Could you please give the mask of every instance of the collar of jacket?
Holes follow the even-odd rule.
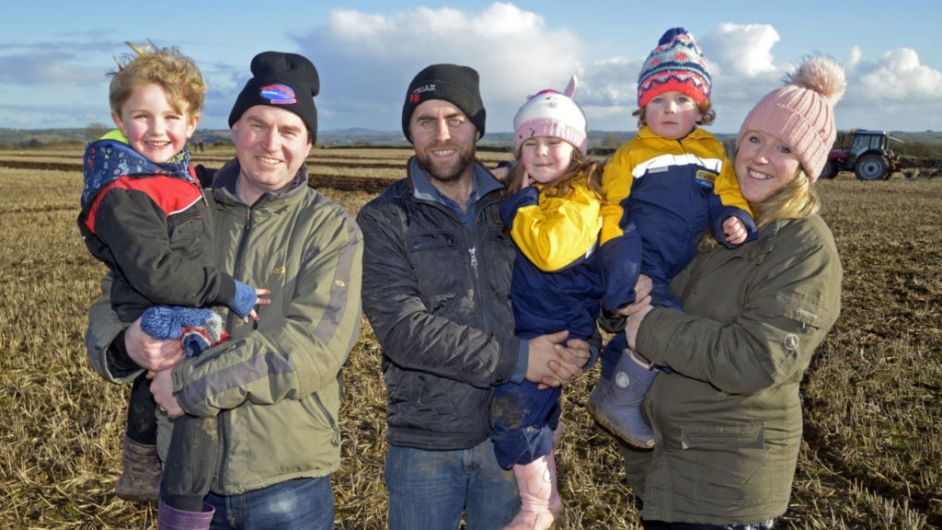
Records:
[[[161,175],[182,179],[198,185],[196,179],[190,172],[190,151],[185,147],[168,162],[161,164],[152,162],[133,149],[120,131],[111,131],[99,140],[88,144],[83,159],[84,186],[81,201],[83,207],[93,199],[99,190],[121,177],[143,177]]]
[[[673,142],[682,142],[688,140],[699,140],[709,138],[713,138],[712,134],[696,125],[689,134],[679,139],[673,140],[668,140],[656,134],[646,125],[645,125],[638,131],[637,136],[643,139],[656,139]]]
[[[237,158],[233,158],[217,171],[212,182],[213,195],[216,200],[242,203],[237,192],[237,184],[241,169]],[[278,200],[294,196],[305,192],[308,187],[309,176],[307,171],[306,164],[302,164],[296,175],[288,185],[278,192],[265,192],[253,206],[272,200]]]
[[[408,183],[416,200],[431,202],[442,206],[451,207],[445,202],[446,198],[433,185],[430,178],[415,156],[411,156],[407,164]],[[469,208],[482,199],[492,193],[502,191],[503,185],[476,159],[473,164],[473,180],[474,187],[472,195],[477,197],[475,203],[469,204]]]

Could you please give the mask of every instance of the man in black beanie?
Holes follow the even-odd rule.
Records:
[[[363,306],[384,352],[383,369],[387,392],[388,452],[384,477],[389,497],[388,528],[392,530],[458,529],[463,512],[469,528],[499,529],[511,521],[520,506],[513,474],[499,467],[490,440],[489,405],[494,386],[505,382],[529,380],[556,386],[579,374],[588,354],[588,344],[574,339],[562,348],[566,331],[525,341],[515,337],[509,290],[515,250],[509,237],[504,237],[497,210],[504,188],[475,157],[475,143],[484,134],[485,110],[480,97],[478,73],[465,65],[435,64],[420,71],[410,83],[403,103],[402,124],[404,135],[414,145],[415,155],[408,163],[407,176],[361,209],[358,219],[365,240]]]
[[[211,515],[213,527],[333,529],[334,503],[330,475],[340,466],[339,373],[359,333],[363,237],[349,214],[309,186],[305,161],[316,137],[317,117],[313,99],[319,88],[317,71],[311,61],[295,53],[263,52],[251,61],[252,77],[238,96],[229,119],[237,156],[216,172],[206,198],[214,208],[213,243],[218,265],[248,284],[270,290],[270,305],[260,305],[258,322],[243,322],[229,314],[226,327],[231,339],[193,359],[181,359],[179,343],[152,340],[141,331],[139,321],[126,328],[112,311],[107,286],[90,312],[87,344],[92,367],[109,381],[128,382],[145,369],[156,372],[150,391],[169,419],[187,415],[216,418],[220,455],[203,463],[213,467],[202,513],[191,512],[160,504],[158,528],[209,528],[209,521],[194,515]],[[158,429],[158,449],[164,458],[169,440],[170,423],[164,418]],[[200,218],[174,228],[173,237],[185,238],[204,223]],[[199,465],[199,454],[193,454],[194,466]]]

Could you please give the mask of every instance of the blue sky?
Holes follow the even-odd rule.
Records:
[[[248,77],[250,59],[264,50],[294,51],[308,56],[320,70],[321,93],[316,99],[321,129],[356,127],[397,131],[405,89],[413,75],[429,63],[452,62],[475,67],[481,74],[489,131],[509,131],[513,114],[527,95],[547,87],[562,89],[572,72],[581,79],[575,99],[586,109],[591,129],[634,130],[635,83],[641,63],[666,28],[683,25],[696,37],[713,69],[714,105],[719,116],[711,128],[715,132],[734,132],[752,105],[806,55],[818,52],[833,56],[846,67],[849,86],[837,110],[838,126],[915,131],[942,130],[942,51],[938,34],[942,13],[936,0],[830,2],[797,0],[770,3],[721,0],[671,3],[616,1],[588,2],[579,7],[572,1],[456,2],[367,1],[338,3],[245,1],[79,2],[33,0],[8,8],[0,24],[0,128],[83,127],[92,122],[111,123],[107,102],[108,72],[114,68],[114,58],[130,51],[123,42],[151,40],[159,46],[175,46],[197,61],[209,86],[201,128],[224,128],[234,98]]]

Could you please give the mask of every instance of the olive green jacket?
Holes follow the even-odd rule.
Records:
[[[172,376],[175,399],[189,415],[217,416],[222,450],[212,491],[229,496],[295,478],[324,476],[339,468],[340,432],[338,421],[341,369],[358,336],[361,322],[362,236],[353,218],[346,211],[307,186],[307,175],[303,167],[287,191],[265,194],[250,208],[234,195],[239,166],[234,160],[217,173],[212,189],[215,229],[213,240],[218,267],[253,286],[271,289],[271,305],[259,307],[259,322],[244,324],[234,314],[226,317],[231,340],[175,367]],[[128,382],[141,372],[116,374],[108,358],[108,346],[125,326],[112,311],[106,290],[91,310],[87,343],[90,366],[106,379],[117,382]],[[169,442],[169,423],[162,420],[158,443],[164,452]]]
[[[839,315],[842,271],[833,237],[823,220],[816,215],[807,219],[784,221],[762,229],[758,240],[731,250],[719,247],[698,256],[671,284],[685,311],[655,307],[642,322],[637,339],[637,350],[652,363],[673,368],[673,373],[659,373],[647,395],[643,409],[654,429],[656,444],[654,451],[623,450],[629,482],[643,501],[643,519],[706,524],[754,524],[782,515],[787,509],[802,433],[802,417],[799,385],[815,350]]]

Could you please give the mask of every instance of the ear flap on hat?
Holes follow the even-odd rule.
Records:
[[[572,75],[569,82],[564,90],[563,94],[571,98],[575,94],[578,84],[576,75]]]

